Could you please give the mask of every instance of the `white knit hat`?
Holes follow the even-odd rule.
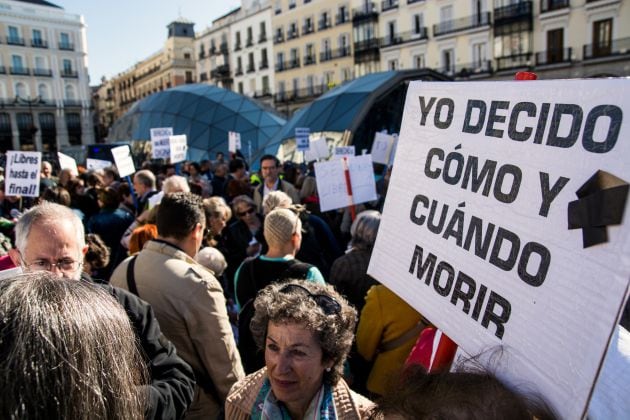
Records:
[[[265,217],[264,226],[264,236],[269,246],[281,246],[290,242],[293,234],[301,229],[301,223],[297,215],[291,210],[283,208],[278,208],[273,210]]]

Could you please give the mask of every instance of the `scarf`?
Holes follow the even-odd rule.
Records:
[[[274,396],[269,379],[266,378],[258,394],[250,414],[252,420],[291,420],[291,417],[285,405]],[[334,405],[331,386],[327,385],[323,385],[315,395],[308,408],[303,420],[336,420],[337,418]]]

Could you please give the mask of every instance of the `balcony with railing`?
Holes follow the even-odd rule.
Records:
[[[485,12],[483,13],[469,16],[462,18],[442,22],[433,25],[433,36],[440,36],[486,26],[490,26],[490,12]]]
[[[305,23],[302,28],[302,34],[305,35],[312,33],[316,30],[314,30],[314,25],[311,23],[305,24],[307,23]]]
[[[24,46],[25,44],[24,38],[13,36],[8,36],[6,40],[7,44],[10,45]]]
[[[81,107],[82,105],[81,101],[80,100],[70,99],[64,99],[63,102],[64,107]]]
[[[295,39],[299,37],[299,33],[296,27],[293,30],[289,29],[287,32],[287,41],[290,40]]]
[[[282,33],[276,33],[274,37],[273,43],[276,44],[283,43],[285,39],[284,38],[284,34]]]
[[[258,42],[259,43],[263,43],[267,41],[267,37],[266,33],[262,33],[259,35]]]
[[[235,53],[237,51],[240,51],[242,49],[240,41],[238,41],[235,44],[234,49]]]
[[[399,5],[399,1],[397,0],[385,0],[381,2],[381,12],[385,12],[391,10],[397,9]]]
[[[537,52],[535,55],[535,62],[537,66],[541,66],[554,64],[571,63],[572,59],[572,47],[557,49],[552,49],[545,51]]]
[[[407,4],[411,4],[418,3],[426,0],[406,0],[407,2]]]
[[[617,39],[607,43],[589,44],[583,46],[583,59],[588,60],[606,58],[614,58],[630,54],[630,38],[623,38],[621,39]]]
[[[35,76],[52,77],[52,70],[50,69],[38,68],[34,68],[33,71],[33,75]]]
[[[259,70],[262,70],[270,68],[267,60],[262,60],[259,64]]]
[[[250,47],[254,45],[254,42],[252,37],[248,37],[247,41],[246,42],[246,47]]]
[[[349,12],[347,11],[342,12],[344,13],[337,13],[335,19],[335,24],[338,25],[343,24],[350,21],[349,16]]]
[[[217,54],[218,50],[217,50],[216,46],[212,45],[211,46],[209,49],[209,53],[210,55],[214,55]]]
[[[296,57],[289,60],[282,62],[280,62],[276,63],[276,72],[281,72],[300,67],[300,61],[299,57]]]
[[[34,48],[48,48],[48,42],[42,39],[36,38],[35,39],[31,39],[31,46]]]
[[[11,66],[10,69],[10,74],[15,75],[30,75],[30,69],[22,66],[16,67]]]
[[[328,49],[327,50],[321,51],[320,54],[320,63],[323,62],[329,61],[333,59],[333,55],[332,50]]]
[[[212,70],[210,74],[211,78],[216,79],[220,79],[229,78],[230,72],[229,65],[227,64],[217,66],[214,70]]]
[[[303,59],[304,66],[312,65],[316,64],[316,59],[315,55],[309,54],[311,55],[305,55]]]
[[[70,51],[74,51],[75,48],[73,43],[68,42],[64,42],[60,41],[58,45],[59,50]]]
[[[371,38],[366,40],[355,42],[353,46],[355,63],[356,64],[374,61],[379,61],[380,57],[379,44],[379,39],[375,38]]]
[[[244,74],[243,69],[241,66],[237,66],[236,70],[235,71],[235,76],[240,76]]]
[[[331,21],[330,17],[326,16],[328,17],[323,17],[319,19],[318,24],[318,30],[324,30],[331,27]]]
[[[396,45],[411,42],[420,41],[424,41],[428,39],[428,28],[424,27],[420,27],[418,31],[409,31],[397,34],[390,35],[380,39],[380,44],[381,48],[385,48]]]
[[[477,76],[490,75],[492,72],[492,60],[483,60],[477,62],[471,63],[461,64],[454,67],[452,76],[460,78],[469,78]]]
[[[532,1],[521,1],[521,2],[497,8],[494,9],[494,19],[493,23],[495,27],[498,25],[508,25],[519,22],[527,21],[531,21],[533,17]]]
[[[70,69],[61,69],[60,72],[61,77],[72,78],[78,78],[78,74],[76,70]]]
[[[529,68],[532,63],[532,52],[527,52],[525,53],[515,54],[507,56],[496,57],[497,65],[497,71],[510,70],[518,68]]]
[[[349,46],[344,46],[332,51],[333,52],[333,59],[347,57],[351,56],[351,50]]]
[[[7,71],[5,66],[1,65],[3,66],[0,66],[0,74],[6,74],[6,70]]]
[[[221,54],[228,54],[229,52],[228,43],[226,42],[222,42],[219,49]]]
[[[541,0],[540,5],[540,14],[563,9],[568,9],[570,4],[570,0]]]
[[[249,63],[246,70],[248,74],[256,71],[254,63]]]
[[[271,92],[269,88],[263,88],[262,90],[258,90],[254,92],[254,98],[262,98],[271,96]]]
[[[361,7],[353,9],[352,12],[353,25],[357,25],[364,21],[369,20],[377,21],[379,13],[375,2],[369,2],[371,3],[365,4]]]

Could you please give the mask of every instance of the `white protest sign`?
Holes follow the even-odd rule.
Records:
[[[78,169],[76,164],[76,160],[70,156],[64,154],[60,152],[57,152],[59,164],[61,169],[69,169],[74,176],[78,176]]]
[[[333,155],[334,159],[339,159],[345,157],[354,157],[355,155],[355,146],[351,145],[352,146],[341,146],[335,147]]]
[[[376,200],[377,196],[371,157],[369,154],[364,156],[352,157],[347,159],[352,189],[352,203],[348,194],[343,161],[341,159],[315,163],[315,169],[317,188],[320,201],[320,205],[321,211],[326,211],[334,209],[346,207],[352,204],[358,204],[370,201]]]
[[[228,131],[228,138],[229,142],[228,147],[229,152],[236,153],[236,151],[241,149],[241,137],[239,132]]]
[[[113,163],[109,161],[97,159],[87,158],[86,161],[86,166],[88,170],[97,170],[105,168],[112,166]]]
[[[152,150],[152,157],[155,159],[165,159],[169,158],[170,154],[170,146],[169,139],[173,134],[173,127],[164,127],[162,128],[151,128],[150,131]]]
[[[309,149],[305,153],[304,159],[306,163],[312,161],[322,158],[327,158],[329,154],[328,146],[325,137],[320,137],[309,142]]]
[[[386,165],[390,163],[390,157],[392,150],[394,141],[394,137],[385,133],[377,132],[375,135],[371,152],[373,162],[384,164]]]
[[[458,344],[468,354],[477,355],[500,346],[503,356],[495,372],[510,383],[531,386],[548,399],[561,418],[582,418],[601,365],[602,358],[628,292],[630,273],[630,206],[626,205],[630,172],[630,120],[621,111],[630,109],[630,79],[517,82],[440,83],[412,82],[408,90],[396,158],[383,215],[368,273],[405,299]]]
[[[110,149],[115,163],[119,173],[120,177],[124,177],[132,174],[135,172],[135,168],[131,153],[130,147],[127,145],[123,145],[118,147]]]
[[[295,136],[296,146],[298,151],[304,151],[309,150],[310,128],[302,127],[295,127]]]
[[[21,195],[19,196],[35,197],[39,197],[40,173],[42,158],[41,152],[6,151],[6,157],[5,180],[5,195],[12,196]]]
[[[177,163],[186,160],[187,148],[187,135],[177,135],[169,137],[170,145],[170,163]]]

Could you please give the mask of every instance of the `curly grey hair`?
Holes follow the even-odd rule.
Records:
[[[350,350],[354,337],[355,326],[357,321],[357,312],[331,285],[314,283],[309,281],[295,279],[269,285],[260,291],[254,302],[255,313],[250,324],[252,335],[259,349],[264,349],[268,326],[269,322],[278,323],[296,323],[314,333],[323,353],[323,361],[332,361],[333,365],[330,371],[324,371],[324,384],[335,385],[342,376],[344,363]],[[309,298],[303,291],[299,290],[280,292],[287,284],[295,284],[307,289],[312,295],[326,295],[337,301],[341,308],[340,312],[327,315],[314,299]]]

